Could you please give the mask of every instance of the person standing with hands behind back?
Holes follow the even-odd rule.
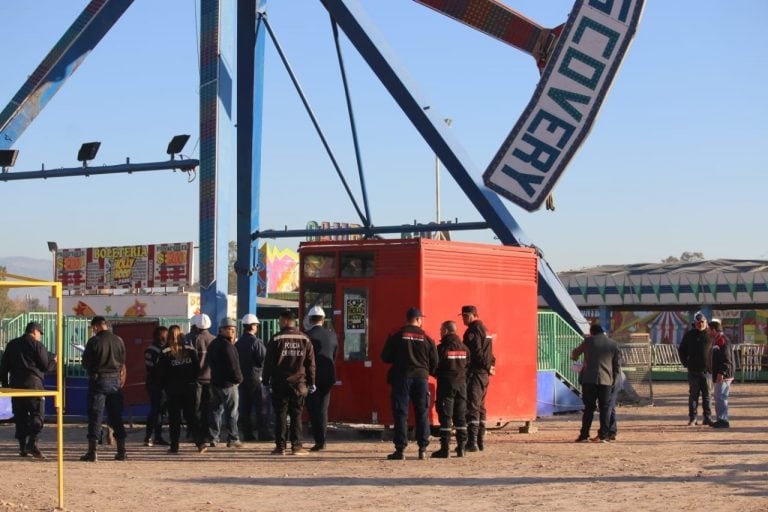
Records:
[[[317,390],[308,396],[307,405],[315,444],[309,451],[320,451],[325,449],[328,414],[331,390],[335,383],[335,360],[338,347],[338,342],[336,334],[322,326],[325,319],[325,311],[319,306],[313,306],[308,313],[308,319],[312,326],[306,333],[312,343],[315,356],[316,372],[316,382]]]
[[[470,358],[467,370],[467,421],[468,437],[466,447],[466,452],[473,452],[484,449],[484,440],[486,428],[486,411],[485,402],[490,381],[489,377],[495,374],[495,356],[493,355],[491,338],[487,334],[486,327],[479,318],[477,308],[473,305],[466,305],[461,308],[462,321],[467,328],[463,336],[463,342],[470,351]]]

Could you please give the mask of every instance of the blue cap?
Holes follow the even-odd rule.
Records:
[[[413,307],[412,307],[408,309],[406,313],[406,317],[408,320],[412,320],[416,318],[420,318],[425,316],[421,311],[420,309]]]

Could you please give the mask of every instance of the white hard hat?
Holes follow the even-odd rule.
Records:
[[[316,305],[311,308],[307,314],[307,316],[311,317],[314,316],[318,316],[325,317],[325,313],[321,306]]]
[[[241,322],[243,325],[247,325],[258,324],[260,323],[256,315],[250,313],[243,316]]]
[[[206,314],[198,314],[200,315],[195,315],[194,320],[194,325],[199,329],[209,329],[211,326],[211,322],[210,317]]]

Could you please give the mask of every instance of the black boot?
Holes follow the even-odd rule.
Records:
[[[27,447],[27,443],[26,438],[24,438],[18,440],[19,444],[19,456],[23,457],[27,457],[28,456]]]
[[[29,437],[26,448],[26,451],[36,459],[44,459],[46,458],[40,451],[37,445],[37,441],[36,437]]]
[[[456,453],[457,457],[464,457],[465,453],[465,447],[467,439],[467,432],[466,428],[456,428],[456,440],[457,444],[456,449]]]
[[[484,449],[484,440],[486,429],[485,423],[481,422],[478,429],[477,438],[477,448],[481,451],[485,450]]]
[[[97,456],[96,452],[97,448],[97,440],[88,440],[88,450],[85,454],[80,457],[80,460],[82,461],[97,462]]]
[[[125,445],[125,439],[116,439],[117,447],[117,452],[115,456],[115,460],[123,461],[127,460],[127,457]]]
[[[431,454],[431,458],[448,458],[449,456],[450,431],[441,431],[440,436],[440,449],[436,451]]]
[[[474,424],[469,424],[467,427],[467,441],[465,451],[468,452],[474,452],[478,451],[478,447],[476,443],[477,436],[478,432],[478,425]]]

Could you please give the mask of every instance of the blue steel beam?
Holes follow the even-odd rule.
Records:
[[[320,0],[325,7],[409,119],[441,161],[502,243],[506,245],[529,246],[533,245],[496,194],[476,181],[472,176],[481,174],[471,162],[458,142],[446,128],[442,116],[438,114],[427,99],[419,93],[382,38],[357,0]],[[539,279],[539,293],[549,306],[579,332],[586,332],[588,324],[555,273],[544,258],[540,256],[538,265]]]
[[[171,160],[158,162],[114,165],[109,166],[64,168],[45,170],[17,172],[10,172],[0,173],[0,182],[13,181],[29,179],[42,179],[66,177],[81,176],[90,176],[123,173],[128,173],[167,170],[178,170],[187,171],[192,170],[199,165],[199,161],[194,159],[187,159],[183,160]]]
[[[248,313],[256,313],[258,280],[257,266],[258,260],[258,239],[251,239],[251,233],[259,230],[259,208],[263,96],[265,33],[260,13],[266,9],[267,0],[238,0],[237,11],[237,121],[237,262],[235,266],[237,277],[237,317],[241,318]],[[254,84],[261,84],[255,89]]]
[[[201,310],[212,319],[214,332],[220,320],[228,315],[228,245],[230,238],[230,212],[235,194],[234,182],[236,175],[234,104],[235,96],[234,85],[237,79],[235,65],[237,8],[235,0],[201,0],[200,79],[200,170],[199,175],[200,199],[199,267],[201,294]]]
[[[0,149],[6,149],[12,146],[61,87],[131,4],[135,0],[92,0],[29,77],[0,114]]]

